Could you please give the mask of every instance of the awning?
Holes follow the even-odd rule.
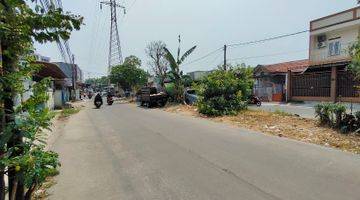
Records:
[[[44,62],[40,61],[36,61],[35,64],[38,64],[43,66],[39,72],[37,72],[35,76],[37,76],[43,78],[50,77],[56,79],[63,79],[67,78],[67,77],[57,65],[52,63]]]

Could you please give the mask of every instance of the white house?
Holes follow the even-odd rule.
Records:
[[[349,61],[349,47],[356,42],[359,36],[360,26],[360,7],[356,7],[348,10],[317,19],[310,22],[310,48],[309,55],[311,65],[332,63],[336,62]]]
[[[287,92],[288,100],[313,101],[337,101],[360,102],[359,94],[356,88],[359,84],[353,77],[351,73],[346,69],[351,61],[349,51],[349,47],[353,45],[359,39],[360,25],[360,7],[356,7],[351,9],[347,10],[317,19],[310,22],[309,66],[303,74],[288,74],[289,80],[288,79]]]

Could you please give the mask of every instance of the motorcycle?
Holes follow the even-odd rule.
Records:
[[[101,107],[102,103],[101,101],[95,101],[94,103],[97,109],[99,109]]]
[[[114,97],[108,96],[107,99],[107,103],[108,105],[112,105],[114,101],[113,98]]]
[[[249,104],[255,104],[256,106],[260,107],[262,103],[259,97],[253,95],[251,96],[250,96],[249,100]]]

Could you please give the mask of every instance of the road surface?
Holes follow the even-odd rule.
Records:
[[[62,164],[61,173],[57,178],[57,183],[50,191],[50,199],[60,200],[110,200],[160,200],[164,199],[203,200],[286,200],[360,200],[360,156],[318,146],[265,135],[206,120],[166,112],[156,109],[145,109],[126,104],[116,104],[112,106],[105,106],[98,110],[88,107],[72,117],[62,130],[57,132],[58,137],[52,148],[60,154]]]

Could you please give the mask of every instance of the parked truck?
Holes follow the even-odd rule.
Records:
[[[141,106],[145,106],[150,107],[155,106],[159,106],[164,107],[168,100],[168,95],[164,92],[158,92],[157,88],[155,87],[144,87],[139,91],[138,96],[138,100],[141,104]]]

